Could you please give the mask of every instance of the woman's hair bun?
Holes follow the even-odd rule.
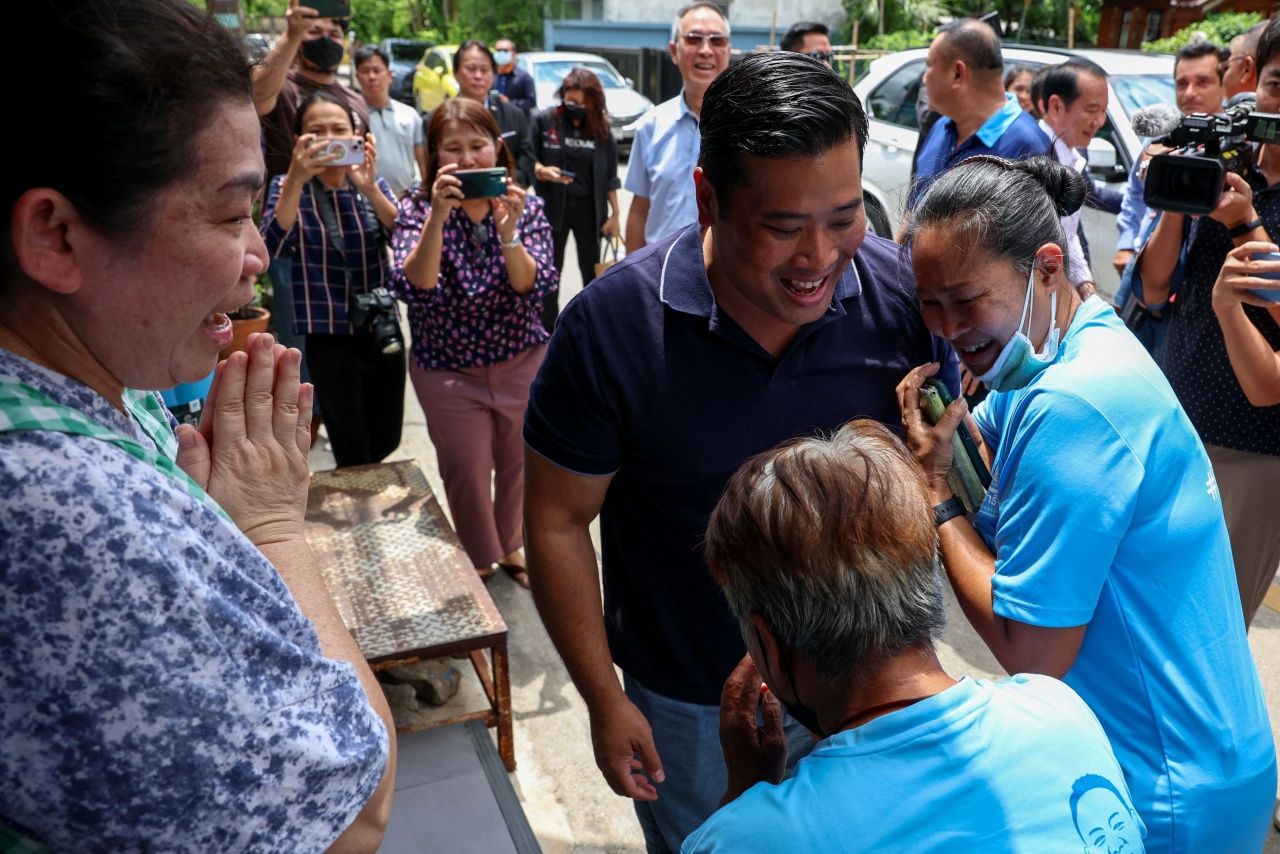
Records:
[[[1039,156],[1013,162],[1014,167],[1028,175],[1042,185],[1053,201],[1058,215],[1064,217],[1073,214],[1081,208],[1087,195],[1088,185],[1086,179],[1076,171],[1047,156]]]

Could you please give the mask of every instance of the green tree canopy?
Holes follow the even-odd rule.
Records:
[[[1251,12],[1227,12],[1209,15],[1203,20],[1188,26],[1166,38],[1144,43],[1141,50],[1154,52],[1173,53],[1192,40],[1201,36],[1209,42],[1226,47],[1235,36],[1240,35],[1263,20],[1262,14]]]

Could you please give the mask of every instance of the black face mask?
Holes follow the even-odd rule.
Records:
[[[583,105],[568,103],[564,103],[562,106],[568,116],[573,119],[582,119],[587,113],[587,108]]]
[[[793,678],[790,672],[786,672],[789,691],[795,699],[791,704],[783,700],[775,690],[774,694],[782,704],[785,712],[818,738],[824,738],[826,734],[822,730],[815,711],[800,702]],[[758,630],[756,628],[757,642],[762,655],[765,655],[765,648]],[[780,669],[782,663],[780,658],[778,662]]]
[[[342,59],[344,52],[343,45],[326,37],[305,41],[301,45],[302,56],[315,65],[323,72],[328,73],[336,70]]]

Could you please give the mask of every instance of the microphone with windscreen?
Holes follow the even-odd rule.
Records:
[[[1139,137],[1148,139],[1162,137],[1171,132],[1180,124],[1183,115],[1174,107],[1164,103],[1157,103],[1140,109],[1131,117],[1131,125],[1133,130]]]

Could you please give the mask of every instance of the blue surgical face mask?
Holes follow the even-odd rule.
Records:
[[[1028,280],[1023,309],[1018,327],[1011,339],[1005,344],[992,367],[976,378],[994,391],[1007,391],[1022,388],[1056,359],[1060,341],[1060,331],[1053,325],[1056,315],[1057,289],[1051,294],[1049,308],[1050,328],[1041,353],[1036,354],[1028,336],[1032,327],[1032,311],[1035,270],[1034,265]]]
[[[494,51],[494,56],[495,62],[500,66],[508,65],[512,60],[512,54],[510,51],[502,50]]]

